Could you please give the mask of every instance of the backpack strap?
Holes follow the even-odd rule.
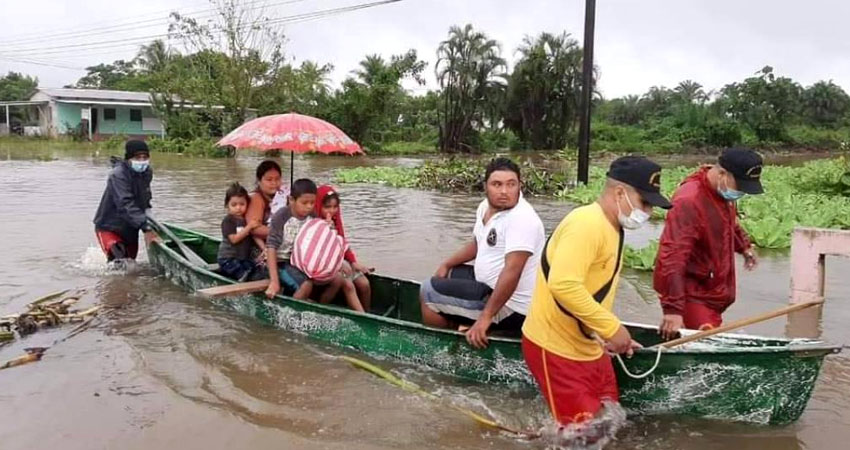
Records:
[[[624,244],[624,231],[621,226],[619,233],[619,243],[616,263],[614,272],[608,282],[599,289],[593,296],[594,300],[600,304],[607,296],[612,286],[620,271],[620,266]],[[579,324],[579,329],[586,338],[593,339],[584,324],[562,305],[558,301],[553,299],[556,305],[564,314],[575,320]],[[550,267],[547,255],[548,246],[552,236],[551,234],[547,239],[541,257],[541,267],[544,277],[548,282]]]

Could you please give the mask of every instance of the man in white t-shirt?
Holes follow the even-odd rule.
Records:
[[[474,238],[441,264],[433,277],[422,283],[420,296],[423,324],[447,329],[471,324],[466,333],[467,341],[476,348],[487,347],[487,330],[495,329],[519,331],[527,313],[536,280],[536,274],[545,241],[543,224],[531,205],[522,198],[520,168],[507,158],[496,158],[487,165],[485,176],[486,199],[478,206],[473,232]],[[466,265],[473,260],[474,266]]]

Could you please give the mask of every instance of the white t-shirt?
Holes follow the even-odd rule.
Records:
[[[525,264],[517,286],[513,294],[505,305],[513,311],[526,315],[529,307],[536,282],[537,270],[545,242],[545,231],[541,220],[529,203],[520,197],[518,204],[512,209],[498,212],[491,217],[488,223],[484,224],[483,220],[490,206],[486,198],[478,207],[473,231],[477,244],[477,253],[474,266],[476,280],[495,289],[498,278],[505,265],[505,258],[508,253],[519,251],[532,253]]]

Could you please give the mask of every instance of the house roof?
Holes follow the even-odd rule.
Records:
[[[80,100],[103,101],[119,101],[145,103],[150,103],[151,99],[149,93],[145,92],[137,92],[110,90],[86,89],[58,88],[39,88],[34,97],[43,94],[57,100]]]
[[[33,103],[43,103],[51,100],[62,103],[91,104],[137,106],[151,106],[152,99],[148,92],[140,92],[109,90],[63,88],[38,88],[36,92],[29,100]],[[179,106],[186,108],[203,108],[204,106],[187,102]],[[222,109],[225,107],[215,104],[211,109]],[[174,97],[175,101],[179,102],[180,98]],[[257,111],[249,107],[248,111]]]

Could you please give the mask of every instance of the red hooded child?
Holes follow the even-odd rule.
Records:
[[[315,208],[315,216],[321,218],[325,218],[322,214],[322,208],[327,197],[330,196],[334,196],[339,202],[339,195],[333,186],[327,185],[323,185],[318,188],[316,197]],[[331,217],[337,232],[341,237],[345,238],[343,223],[341,215],[341,204],[335,215]],[[356,258],[354,253],[349,246],[344,255],[344,259],[350,263],[356,263]]]

